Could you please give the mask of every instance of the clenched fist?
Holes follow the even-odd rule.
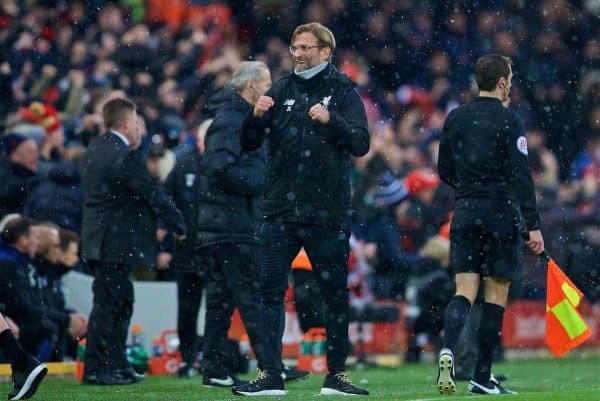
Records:
[[[329,122],[330,116],[329,111],[320,103],[316,104],[310,108],[308,113],[310,117],[313,121],[315,121],[319,122],[323,124],[327,124]]]

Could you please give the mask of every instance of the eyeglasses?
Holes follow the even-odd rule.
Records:
[[[300,45],[298,46],[290,46],[289,49],[291,53],[291,54],[295,54],[299,50],[304,53],[313,48],[320,48],[324,46],[318,45],[310,45],[312,46],[304,45]]]

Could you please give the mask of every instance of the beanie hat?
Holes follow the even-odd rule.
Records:
[[[39,101],[32,101],[27,107],[23,107],[19,110],[19,114],[22,119],[30,124],[42,126],[46,131],[46,135],[50,135],[62,127],[62,125],[55,108],[50,105],[46,105]]]
[[[402,181],[396,178],[390,171],[385,171],[379,178],[379,185],[375,191],[374,196],[374,202],[379,207],[393,206],[407,199],[409,195],[408,190]]]
[[[2,144],[2,148],[6,156],[10,156],[21,144],[29,138],[22,135],[13,133],[10,133],[0,137],[0,143]]]
[[[409,192],[410,196],[415,196],[427,189],[434,188],[438,186],[440,182],[440,179],[438,175],[434,170],[430,169],[420,169],[412,172],[405,178],[404,183]]]

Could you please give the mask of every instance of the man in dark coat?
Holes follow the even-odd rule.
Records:
[[[85,358],[84,384],[128,384],[142,379],[130,366],[126,359],[125,346],[134,300],[133,286],[129,278],[131,266],[153,266],[156,260],[156,222],[158,218],[173,229],[177,236],[183,237],[186,230],[182,215],[167,198],[160,189],[152,184],[141,152],[132,148],[140,145],[136,107],[132,102],[126,99],[117,98],[106,103],[103,108],[103,119],[108,132],[95,140],[90,146],[86,155],[82,171],[82,179],[85,195],[82,234],[82,257],[88,261],[94,271],[95,279],[93,285],[94,301],[89,323],[88,339]]]
[[[0,138],[6,158],[0,159],[0,200],[0,218],[9,213],[22,213],[27,198],[41,181],[41,178],[36,174],[37,170],[39,155],[37,144],[33,139],[29,139],[21,135],[15,134],[8,134]]]
[[[278,81],[265,95],[260,97],[245,121],[240,138],[242,146],[247,150],[258,149],[266,139],[267,149],[267,170],[264,195],[264,217],[260,234],[261,274],[261,306],[264,370],[257,378],[246,385],[236,386],[233,392],[244,395],[282,395],[286,393],[280,377],[284,312],[284,294],[288,286],[288,277],[291,263],[301,247],[305,249],[312,263],[316,279],[324,299],[327,340],[327,362],[329,371],[320,394],[367,395],[368,391],[354,385],[345,373],[345,362],[348,351],[349,296],[347,285],[351,207],[350,168],[352,156],[361,156],[367,153],[370,141],[365,109],[352,81],[346,76],[338,72],[330,62],[335,45],[335,39],[330,30],[316,22],[297,27],[292,37],[290,50],[294,58],[295,70],[293,74]]]
[[[203,196],[199,227],[202,250],[209,257],[210,265],[206,268],[207,308],[205,323],[203,363],[203,384],[214,386],[231,386],[235,382],[229,371],[230,354],[226,351],[227,334],[234,308],[239,309],[260,367],[262,362],[262,353],[258,320],[259,272],[257,257],[258,227],[260,219],[265,166],[264,152],[262,148],[251,152],[242,151],[239,141],[239,133],[245,118],[258,98],[271,86],[270,72],[263,62],[243,62],[233,74],[231,85],[212,97],[210,101],[218,111],[206,135],[206,152],[204,158],[205,175],[208,179],[207,193]]]

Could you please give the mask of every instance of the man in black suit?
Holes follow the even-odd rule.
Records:
[[[137,120],[136,107],[130,100],[118,98],[106,103],[103,108],[103,118],[107,133],[97,138],[89,147],[82,170],[82,179],[85,195],[82,231],[82,257],[87,260],[94,272],[95,278],[93,285],[94,302],[89,321],[88,338],[85,359],[84,384],[127,384],[139,381],[143,378],[135,373],[127,362],[125,346],[134,300],[133,286],[129,278],[131,266],[152,266],[156,260],[155,236],[157,219],[170,226],[179,238],[184,238],[186,228],[182,215],[158,188],[152,184],[142,153],[134,149],[140,142]]]

